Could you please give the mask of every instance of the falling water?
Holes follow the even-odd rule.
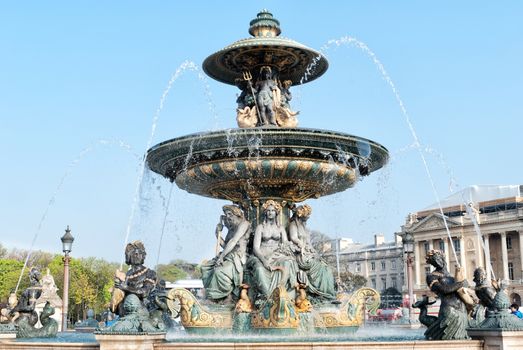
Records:
[[[170,186],[169,194],[166,202],[164,201],[165,214],[164,215],[161,232],[158,246],[157,257],[156,261],[155,270],[157,270],[159,262],[162,244],[162,242],[165,230],[168,214],[169,216],[169,206],[172,196],[174,185],[174,181]]]
[[[57,196],[64,184],[66,179],[67,179],[73,170],[80,162],[84,157],[99,145],[108,146],[118,146],[131,154],[139,160],[139,156],[133,152],[132,147],[126,143],[120,140],[115,140],[101,139],[94,142],[90,145],[82,150],[71,162],[62,176],[55,190],[51,196],[39,222],[37,228],[30,245],[28,253],[23,266],[15,289],[15,293],[17,292],[22,278],[28,262],[30,258],[36,241],[43,225],[48,215],[50,209],[55,202]]]
[[[366,44],[350,36],[346,36],[336,40],[330,40],[322,47],[321,51],[327,50],[330,46],[353,45],[360,49],[370,57],[375,65],[378,69],[383,77],[390,87],[398,103],[407,123],[410,132],[414,140],[414,147],[417,149],[422,161],[434,195],[438,204],[439,209],[442,216],[447,234],[451,243],[452,251],[457,262],[458,260],[454,245],[452,243],[451,235],[446,218],[444,214],[439,195],[437,191],[430,171],[418,137],[413,125],[410,120],[410,117],[399,94],[399,93],[390,77],[384,67],[375,54]],[[319,58],[315,58],[310,65],[304,77],[306,81],[310,73],[316,65]],[[321,54],[316,57],[321,57]]]
[[[151,132],[146,147],[146,151],[151,148],[157,125],[160,114],[163,109],[165,101],[174,83],[179,77],[183,73],[187,70],[192,70],[197,71],[198,67],[192,61],[184,61],[177,69],[171,77],[160,99],[160,103],[154,115],[151,128]],[[144,156],[140,163],[140,173],[136,185],[131,209],[131,213],[128,220],[124,242],[124,250],[128,242],[131,229],[139,199],[140,191],[146,168],[146,160]],[[124,261],[122,259],[120,266],[122,270]]]

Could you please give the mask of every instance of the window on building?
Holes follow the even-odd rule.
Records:
[[[371,284],[373,289],[376,289],[376,279],[372,278],[374,279],[371,279]]]
[[[361,272],[361,265],[358,261],[358,263],[356,263],[356,272]]]
[[[386,290],[387,288],[386,278],[382,277],[381,279],[382,287],[383,290]]]
[[[375,271],[376,269],[375,262],[371,262],[371,271]]]
[[[512,249],[512,237],[508,235],[507,235],[506,239],[506,243],[507,249]]]
[[[386,265],[385,261],[381,261],[381,270],[385,270],[386,269]]]
[[[456,238],[453,238],[452,240],[456,253],[458,253],[462,250],[461,249],[460,239]]]
[[[392,287],[397,289],[397,279],[396,277],[392,277],[391,279],[392,285]]]
[[[430,250],[430,247],[428,242],[424,242],[424,249],[426,255]]]
[[[396,260],[392,260],[391,263],[391,269],[395,270],[397,267],[397,265]]]
[[[508,268],[509,278],[510,280],[514,280],[514,270],[513,263],[511,262],[508,263]]]
[[[445,252],[445,242],[442,240],[440,240],[439,243],[439,250],[443,252]]]

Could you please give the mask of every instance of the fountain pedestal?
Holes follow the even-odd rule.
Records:
[[[155,349],[155,344],[164,342],[166,334],[164,333],[158,333],[156,334],[95,334],[95,338],[99,344],[99,350],[151,350]]]
[[[482,340],[484,341],[483,350],[513,349],[521,349],[523,342],[523,331],[510,331],[499,329],[469,329],[468,332],[469,336],[473,339]]]

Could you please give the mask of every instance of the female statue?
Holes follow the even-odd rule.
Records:
[[[308,280],[306,284],[307,290],[311,295],[325,299],[334,299],[336,294],[335,289],[334,276],[330,267],[323,261],[310,242],[310,231],[305,225],[311,214],[312,208],[308,205],[303,205],[297,207],[288,227],[289,235],[290,240],[295,244],[295,249],[298,254],[297,261],[299,269],[305,272]]]
[[[209,262],[202,265],[202,278],[206,293],[207,299],[218,300],[223,299],[232,295],[237,299],[239,298],[241,285],[243,280],[243,272],[246,261],[246,252],[251,230],[250,222],[245,219],[242,210],[237,205],[225,205],[223,208],[224,215],[222,215],[216,231],[218,241],[224,249],[213,259]],[[224,241],[222,240],[220,234],[224,224],[228,231]]]
[[[262,297],[268,297],[276,287],[281,286],[286,289],[292,298],[295,293],[294,288],[297,282],[296,278],[298,269],[291,247],[287,239],[287,235],[283,226],[278,222],[279,214],[282,208],[280,204],[272,200],[268,200],[263,205],[263,219],[256,228],[253,241],[253,255],[249,256],[248,266],[251,276],[253,289],[255,293]]]
[[[467,330],[468,322],[466,306],[459,294],[463,289],[465,282],[460,268],[456,266],[456,277],[452,277],[447,270],[445,258],[444,254],[440,251],[436,250],[432,250],[427,253],[426,261],[436,269],[426,276],[426,281],[431,291],[435,293],[440,298],[441,302],[440,308],[437,320],[428,327],[425,333],[426,339],[439,340],[468,339]]]

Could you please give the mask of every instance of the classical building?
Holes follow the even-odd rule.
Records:
[[[392,242],[385,242],[384,235],[374,235],[374,244],[368,244],[354,243],[352,239],[342,238],[333,241],[338,245],[326,250],[325,255],[326,260],[336,269],[338,264],[341,272],[345,271],[360,275],[366,278],[367,282],[366,286],[373,288],[379,291],[383,291],[388,288],[393,287],[400,291],[404,283],[404,263],[402,246],[400,237],[396,235],[396,240]]]
[[[457,263],[463,267],[467,279],[472,287],[473,272],[478,267],[484,267],[492,278],[505,280],[509,282],[508,292],[512,302],[520,304],[523,290],[523,185],[512,185],[508,186],[473,186],[457,193],[426,209],[409,215],[399,235],[403,237],[407,232],[411,233],[414,239],[413,283],[414,293],[418,296],[427,293],[428,289],[424,276],[431,268],[425,261],[426,253],[432,249],[437,249],[445,252],[450,273],[454,274]],[[407,286],[403,285],[403,290],[407,291]]]

